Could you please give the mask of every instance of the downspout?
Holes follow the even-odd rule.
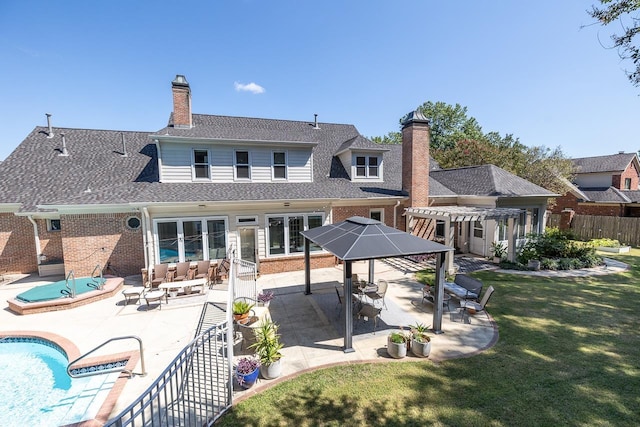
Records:
[[[150,222],[150,218],[147,207],[142,207],[143,219],[142,223],[143,225],[143,242],[145,262],[145,268],[147,268],[150,273],[151,270],[150,261],[149,248],[152,243],[149,238]]]
[[[396,228],[397,230],[397,209],[399,206],[401,202],[399,200],[395,203],[397,204],[394,206],[393,214],[394,212],[393,223],[393,228]]]
[[[41,248],[39,238],[39,234],[37,224],[31,215],[30,215],[26,217],[28,218],[28,219],[33,225],[34,231],[35,245],[37,257],[37,265],[41,264],[40,254],[41,256]]]

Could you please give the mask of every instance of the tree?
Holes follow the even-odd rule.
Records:
[[[457,104],[455,106],[442,102],[435,102],[427,101],[417,108],[430,120],[431,134],[431,140],[430,147],[433,149],[443,149],[452,148],[457,141],[466,140],[476,140],[483,137],[482,129],[475,118],[467,116],[467,108]]]
[[[543,146],[527,147],[511,134],[501,135],[497,132],[483,133],[481,127],[475,118],[467,116],[467,108],[457,104],[453,106],[440,101],[435,103],[428,101],[418,107],[431,122],[431,155],[442,168],[453,168],[489,164],[495,165],[555,193],[562,194],[565,190],[558,176],[571,180],[573,173],[573,165],[570,159],[566,158],[559,147],[553,150]],[[401,143],[401,132],[391,132],[382,137],[372,137],[371,140],[378,143]]]
[[[634,86],[640,86],[640,48],[633,43],[640,31],[640,18],[634,13],[640,9],[640,0],[599,0],[604,7],[600,8],[593,6],[588,13],[602,25],[606,26],[614,22],[619,22],[623,31],[622,35],[614,34],[610,37],[613,42],[613,47],[617,48],[621,58],[631,60],[635,68],[631,71],[627,71],[627,75],[629,79]]]

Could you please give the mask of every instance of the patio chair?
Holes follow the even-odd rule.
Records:
[[[378,289],[375,291],[367,292],[364,294],[373,301],[373,304],[375,307],[376,301],[382,300],[383,308],[388,309],[386,305],[385,298],[386,293],[388,288],[388,282],[383,279],[378,279]]]
[[[190,262],[188,261],[186,262],[180,262],[176,264],[175,276],[174,276],[172,281],[181,281],[188,280],[190,279],[189,275],[190,269]]]
[[[205,279],[205,284],[210,286],[212,281],[215,281],[215,273],[216,263],[212,264],[208,259],[204,261],[198,261],[195,272],[194,279]]]
[[[162,283],[168,280],[169,273],[168,272],[168,264],[157,264],[154,265],[151,277],[151,288],[156,288]]]
[[[375,306],[368,304],[363,304],[359,311],[358,311],[356,324],[361,318],[365,317],[369,319],[373,318],[374,322],[374,326],[373,333],[375,334],[377,324],[377,320],[381,313],[382,308],[376,308]]]
[[[336,307],[340,306],[340,310],[338,313],[338,317],[341,314],[344,297],[344,291],[339,286],[335,286],[336,293],[338,298],[338,302],[336,306]],[[355,313],[358,306],[361,303],[358,297],[354,294],[352,294],[351,299],[353,309],[351,313]]]
[[[486,305],[494,292],[493,286],[490,286],[486,291],[482,298],[482,300],[478,303],[474,301],[468,300],[464,300],[460,301],[461,320],[464,322],[464,314],[469,312],[469,310],[473,310],[477,313],[485,310]]]

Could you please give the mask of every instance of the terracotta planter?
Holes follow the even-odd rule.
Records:
[[[243,314],[234,314],[234,319],[237,323],[241,324],[245,324],[248,322],[249,318],[249,313],[245,313]]]

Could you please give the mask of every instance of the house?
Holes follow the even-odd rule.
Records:
[[[406,217],[417,233],[438,229],[432,220],[465,225],[445,228],[444,236],[462,250],[485,255],[492,240],[535,229],[540,231],[549,192],[493,166],[441,171],[429,156],[429,123],[419,112],[410,113],[404,122],[402,146],[377,145],[362,136],[353,125],[326,123],[317,120],[297,121],[195,114],[191,110],[191,87],[184,76],[178,75],[172,83],[173,109],[167,126],[155,132],[56,128],[47,114],[48,126],[36,127],[0,166],[0,260],[10,271],[23,272],[90,274],[96,266],[105,266],[120,275],[137,274],[143,267],[186,260],[221,259],[234,252],[236,256],[256,263],[263,274],[303,269],[303,239],[299,231],[341,221],[355,215],[373,218],[404,230]],[[317,247],[311,247],[312,268],[334,265],[335,257]],[[419,209],[457,207],[453,213],[441,210],[429,217]],[[475,215],[459,215],[464,206],[477,210]]]
[[[640,217],[640,165],[637,153],[620,153],[612,155],[598,156],[572,159],[576,172],[573,182],[566,182],[567,192],[558,199],[552,211],[554,213],[569,212],[573,214],[630,217]]]

